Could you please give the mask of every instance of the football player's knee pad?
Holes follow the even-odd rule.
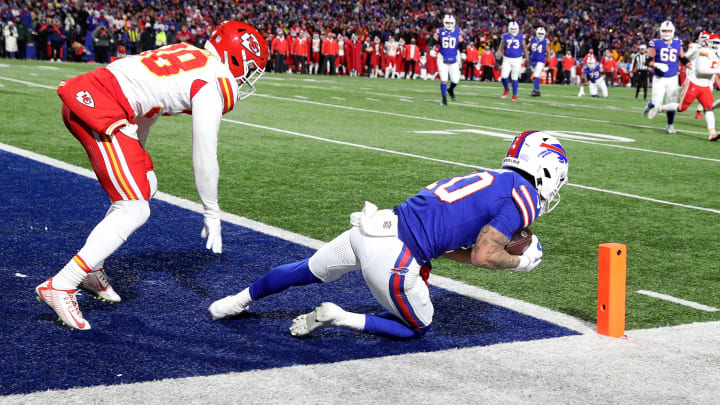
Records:
[[[348,230],[323,246],[309,259],[309,267],[311,272],[318,278],[324,282],[330,282],[338,279],[347,272],[359,269],[359,263],[353,249],[350,239],[350,232],[353,230]]]
[[[136,230],[146,222],[150,215],[150,209],[148,201],[144,200],[121,200],[113,203],[109,212],[111,215],[117,215],[119,220],[115,222],[116,230],[121,237],[125,240]]]

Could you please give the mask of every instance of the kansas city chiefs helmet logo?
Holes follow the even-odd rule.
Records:
[[[77,101],[86,106],[92,108],[95,106],[94,101],[92,97],[88,91],[81,91],[77,92],[75,96]]]
[[[249,33],[245,31],[241,36],[242,45],[253,53],[257,57],[261,57],[261,49],[258,41],[254,34]]]

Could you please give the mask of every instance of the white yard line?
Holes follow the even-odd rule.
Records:
[[[594,333],[594,328],[589,324],[577,318],[539,306],[508,297],[503,296],[493,292],[440,276],[432,275],[432,284],[456,293],[474,298],[540,319],[575,331],[582,334]],[[221,220],[314,249],[318,249],[323,246],[325,242],[233,214],[221,212]],[[89,170],[39,154],[12,146],[0,143],[0,149],[12,153],[89,178],[96,178],[95,174]],[[154,198],[185,209],[202,214],[204,209],[201,204],[164,193],[159,191]]]
[[[335,144],[380,152],[436,162],[474,169],[488,170],[489,168],[469,164],[408,153],[342,141],[305,134],[299,132],[286,130],[234,120],[226,119],[222,119],[223,121],[240,125],[282,133],[286,134]],[[720,214],[720,210],[663,200],[627,193],[593,187],[568,182],[568,186],[620,196],[667,205]]]
[[[55,90],[57,89],[57,85],[53,86],[44,85],[32,82],[17,79],[0,76],[0,80],[4,80],[21,84],[24,84],[33,87],[39,87],[48,89]]]
[[[300,100],[270,95],[270,94],[256,94],[256,96],[261,97],[284,101],[305,103],[322,107],[328,107],[353,111],[392,116],[409,119],[420,120],[456,126],[462,126],[474,128],[490,129],[496,131],[514,131],[506,128],[499,128],[463,122],[421,116],[417,116],[387,111],[376,110],[365,108],[347,106],[320,102],[308,100]],[[617,145],[598,142],[586,141],[579,141],[571,139],[568,140],[589,144],[643,152],[683,158],[720,162],[720,159],[716,159],[683,154]],[[655,128],[655,127],[623,123],[617,123],[601,120],[593,120],[593,121],[646,128]],[[575,117],[550,114],[544,114],[549,116],[583,120],[592,120]],[[519,113],[520,111],[504,108],[494,108],[483,105],[482,108],[494,109]],[[375,101],[380,101],[371,97],[366,100]],[[473,104],[467,104],[467,106],[476,107],[481,107]],[[699,134],[699,132],[684,131],[684,132]]]
[[[682,299],[668,295],[647,290],[637,290],[636,293],[642,294],[648,296],[675,303],[681,305],[687,306],[696,309],[708,312],[715,312],[720,311],[720,309],[702,304],[692,301]]]

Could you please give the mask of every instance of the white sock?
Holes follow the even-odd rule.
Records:
[[[132,201],[117,201],[112,204],[105,217],[93,230],[88,237],[84,245],[77,254],[53,279],[53,285],[59,289],[75,289],[90,271],[96,270],[102,267],[106,258],[116,251],[138,227],[145,223],[149,216],[149,206],[147,201],[140,200]]]
[[[72,290],[77,288],[87,275],[89,271],[82,268],[87,266],[79,255],[77,255],[70,260],[53,278],[52,284],[55,289],[64,290]]]
[[[710,110],[705,112],[704,118],[705,118],[708,130],[708,132],[714,131],[715,129],[715,124],[714,111]]]
[[[235,295],[236,299],[236,303],[237,303],[243,306],[248,306],[251,301],[252,303],[252,299],[250,295],[249,288],[249,287],[243,290],[239,293]]]
[[[334,320],[333,324],[336,326],[344,327],[360,331],[364,330],[365,326],[365,314],[360,314],[347,311],[343,310],[343,314]]]

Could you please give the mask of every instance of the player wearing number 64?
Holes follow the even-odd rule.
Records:
[[[432,323],[433,309],[427,284],[431,260],[442,256],[457,261],[490,269],[532,270],[540,263],[542,251],[536,235],[521,256],[510,255],[505,248],[515,232],[529,226],[539,217],[555,208],[560,199],[559,190],[567,183],[568,161],[562,145],[553,137],[538,131],[528,131],[516,136],[507,153],[501,170],[484,170],[432,183],[393,209],[380,210],[367,201],[364,208],[350,216],[351,228],[324,246],[308,259],[277,267],[240,292],[214,302],[208,309],[213,319],[235,316],[248,311],[251,302],[282,291],[290,287],[337,280],[347,272],[360,270],[374,297],[386,311],[378,315],[351,313],[328,301],[313,311],[295,318],[290,329],[291,335],[299,337],[307,336],[317,329],[330,326],[344,327],[367,333],[405,339],[422,336]]]
[[[183,42],[120,59],[108,65],[61,83],[57,91],[63,102],[62,114],[65,125],[86,150],[97,178],[112,202],[106,216],[91,232],[85,244],[58,274],[36,287],[37,298],[52,308],[67,326],[77,329],[90,329],[90,324],[82,316],[75,297],[78,287],[105,301],[118,302],[122,300],[109,284],[104,268],[105,259],[118,249],[133,232],[147,221],[150,214],[148,201],[157,190],[157,179],[154,173],[152,160],[144,148],[150,128],[161,115],[192,114],[192,154],[196,187],[204,209],[204,225],[200,236],[207,238],[206,247],[216,253],[222,253],[220,214],[217,189],[219,172],[217,157],[217,135],[222,115],[233,108],[237,100],[247,97],[255,91],[254,83],[263,75],[268,55],[266,42],[257,30],[241,21],[223,22],[210,37],[203,50]]]

